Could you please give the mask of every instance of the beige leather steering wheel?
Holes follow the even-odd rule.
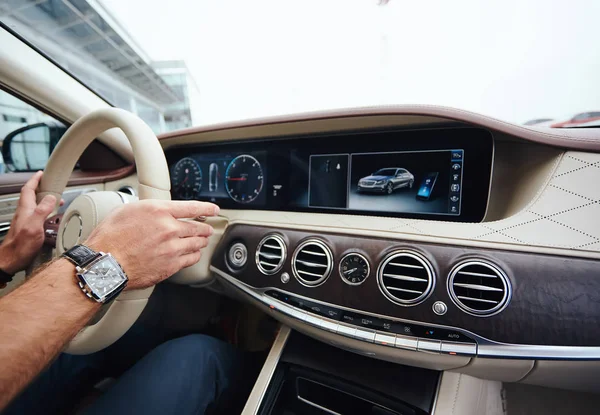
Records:
[[[170,177],[164,153],[154,133],[146,123],[131,113],[121,109],[109,108],[94,111],[76,121],[67,131],[61,139],[51,155],[41,182],[37,196],[38,203],[46,194],[53,194],[59,202],[71,174],[80,156],[87,147],[98,135],[111,128],[120,128],[126,135],[133,149],[139,183],[138,193],[140,199],[170,199]],[[110,345],[120,338],[134,323],[142,312],[154,288],[125,291],[110,305],[108,310],[97,322],[86,327],[71,341],[66,352],[73,354],[89,354],[100,350]],[[124,203],[135,202],[135,198],[113,192],[103,191],[88,193],[78,196],[69,206],[65,212],[58,231],[56,248],[54,252],[55,257],[76,244],[84,242],[101,220],[111,211]]]

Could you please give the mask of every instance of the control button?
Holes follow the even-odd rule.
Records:
[[[290,277],[289,273],[285,272],[284,271],[281,275],[281,282],[285,284],[286,284],[290,281]]]
[[[452,175],[453,181],[458,182],[456,181],[460,181],[460,174],[456,174],[456,173]]]
[[[395,347],[410,350],[417,350],[418,341],[417,338],[413,338],[399,335],[397,335],[395,341]]]
[[[292,316],[299,320],[304,321],[306,317],[306,313],[303,311],[295,309],[292,309]]]
[[[417,350],[419,351],[423,351],[436,353],[440,353],[441,349],[441,341],[437,340],[422,339],[420,338],[418,339]]]
[[[312,315],[311,316],[308,312],[305,319],[306,322],[315,326],[320,326],[321,324],[321,319]]]
[[[391,334],[376,332],[374,341],[376,344],[380,344],[388,346],[394,347],[395,345],[396,336]]]
[[[437,301],[433,304],[432,308],[434,313],[441,316],[442,315],[446,314],[447,310],[447,307],[445,303],[441,301]]]
[[[461,168],[461,165],[458,163],[454,163],[452,166],[452,170],[453,168],[456,172],[457,171]]]
[[[339,325],[339,323],[323,319],[321,322],[321,328],[336,333]]]
[[[454,195],[450,197],[450,201],[455,203],[459,201],[459,196],[455,195]]]
[[[338,324],[337,331],[337,333],[346,336],[351,337],[355,337],[356,328],[342,324]]]
[[[460,188],[460,185],[458,184],[452,184],[451,187],[451,191],[454,192],[459,192]]]
[[[418,326],[408,325],[410,324],[398,323],[392,323],[391,330],[394,333],[406,336],[418,336],[420,331]]]
[[[235,268],[241,268],[246,264],[248,255],[247,249],[245,245],[241,242],[237,242],[230,247],[228,254],[228,259],[231,266]]]
[[[375,338],[375,331],[358,328],[357,328],[354,336],[359,339],[365,341],[367,341],[373,343]]]
[[[275,305],[275,309],[286,314],[291,316],[292,314],[292,308],[285,304],[277,303]]]
[[[458,355],[475,356],[477,353],[477,344],[460,343],[452,342],[442,341],[441,348],[441,352],[447,354],[454,355]]]

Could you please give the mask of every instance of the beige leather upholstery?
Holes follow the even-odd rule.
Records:
[[[462,374],[449,372],[443,372],[436,403],[433,413],[436,415],[504,415],[501,395],[502,386],[501,382],[484,380]]]

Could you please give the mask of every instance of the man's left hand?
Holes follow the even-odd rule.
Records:
[[[43,175],[43,171],[38,171],[22,188],[16,212],[13,218],[7,235],[0,246],[0,268],[11,275],[24,269],[32,262],[44,243],[44,222],[56,205],[56,198],[51,195],[46,195],[38,205],[36,201],[36,190]]]

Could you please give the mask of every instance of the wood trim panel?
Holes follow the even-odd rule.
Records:
[[[233,225],[228,229],[212,259],[212,265],[254,287],[260,288],[273,287],[333,304],[398,318],[465,329],[493,341],[518,344],[580,346],[600,346],[600,331],[595,329],[600,325],[600,269],[598,261],[558,256],[404,241],[387,240],[382,238],[358,237],[329,233],[318,233],[245,225]],[[447,292],[447,277],[453,266],[468,258],[486,259],[501,267],[511,280],[513,292],[512,299],[505,311],[491,317],[477,317],[466,314],[453,304]],[[383,296],[377,284],[376,269],[384,256],[397,249],[407,249],[419,252],[431,262],[436,274],[436,284],[431,296],[417,306],[405,307],[396,305]],[[318,237],[330,247],[335,257],[334,272],[321,286],[311,288],[301,285],[293,276],[290,261],[294,250],[299,243],[309,237]],[[268,233],[280,234],[287,243],[288,253],[283,269],[275,275],[266,276],[257,269],[254,260],[257,244]],[[339,260],[348,251],[362,252],[371,262],[371,274],[361,286],[350,286],[342,281],[337,271]],[[233,270],[225,262],[226,249],[239,240],[248,247],[248,262],[242,270]],[[448,312],[442,316],[434,315],[432,306],[435,301],[442,301],[448,305]],[[290,282],[285,284],[280,281],[281,272],[287,272],[292,276]]]

